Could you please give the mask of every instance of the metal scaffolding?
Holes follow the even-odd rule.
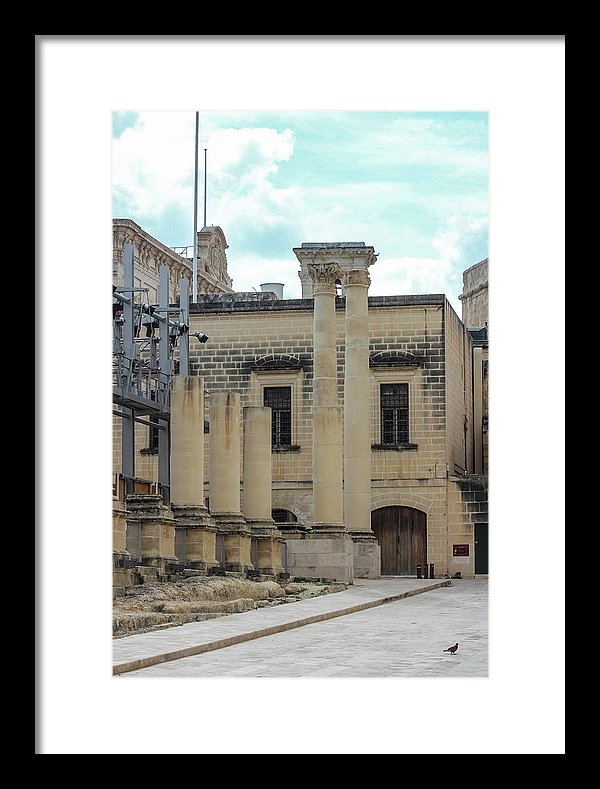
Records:
[[[112,411],[122,419],[122,471],[126,493],[134,493],[135,467],[135,422],[158,429],[158,485],[164,500],[169,502],[170,475],[169,471],[171,378],[174,374],[189,375],[189,280],[180,279],[179,305],[170,307],[168,303],[169,285],[169,267],[160,267],[159,304],[153,305],[145,303],[149,288],[134,287],[134,246],[129,243],[124,246],[124,285],[113,285],[113,404],[118,407]],[[206,342],[208,336],[195,332],[199,342]],[[179,359],[175,360],[175,349],[179,347]],[[141,336],[143,328],[146,336]]]

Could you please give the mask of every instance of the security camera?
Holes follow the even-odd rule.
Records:
[[[190,336],[194,336],[202,343],[206,343],[208,339],[208,335],[198,332],[194,332],[190,334],[192,335]]]

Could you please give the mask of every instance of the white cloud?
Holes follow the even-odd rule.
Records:
[[[403,256],[396,258],[380,258],[370,270],[372,283],[370,289],[370,295],[390,295],[440,293],[444,293],[458,315],[462,315],[462,305],[457,296],[462,292],[462,272],[480,260],[481,240],[487,234],[487,218],[479,216],[455,215],[448,219],[445,226],[437,230],[432,242],[433,248],[439,253],[439,257],[417,257]]]
[[[241,246],[246,239],[252,239],[253,235],[280,227],[288,227],[297,212],[295,205],[298,195],[298,187],[283,188],[275,185],[272,178],[278,171],[280,163],[287,161],[294,153],[294,133],[289,129],[280,132],[272,128],[241,128],[220,130],[213,133],[206,144],[207,150],[207,192],[206,211],[207,223],[221,225],[229,237]],[[238,252],[243,255],[244,250],[239,247]],[[240,287],[238,282],[234,287]]]
[[[294,133],[289,129],[280,132],[272,128],[242,128],[214,131],[205,143],[200,140],[198,148],[199,180],[199,205],[203,203],[204,149],[206,147],[207,175],[207,223],[221,225],[226,229],[236,223],[261,221],[272,226],[282,222],[289,223],[290,205],[296,194],[296,189],[278,189],[271,181],[280,164],[292,156],[294,148]],[[128,201],[138,221],[158,221],[166,206],[192,218],[195,153],[195,113],[140,113],[135,125],[125,130],[113,143],[113,185],[115,193]]]
[[[137,216],[155,218],[161,215],[166,205],[176,204],[185,212],[193,202],[194,153],[194,113],[156,113],[141,113],[135,125],[123,131],[119,138],[113,141],[112,152],[113,185],[116,191],[127,196]]]
[[[298,189],[294,188],[284,189],[278,189],[266,183],[255,185],[254,191],[246,193],[233,191],[218,192],[217,188],[207,189],[207,224],[217,224],[222,226],[226,233],[229,228],[229,234],[244,235],[244,225],[270,227],[282,224],[288,224],[294,215],[294,202],[298,197]]]
[[[439,252],[442,257],[452,263],[464,263],[466,249],[487,233],[488,222],[487,217],[466,215],[453,215],[447,221],[445,228],[438,230],[432,241],[432,246]]]
[[[277,163],[288,160],[294,152],[294,135],[291,129],[280,132],[272,128],[241,128],[239,129],[224,129],[213,133],[206,144],[209,161],[208,171],[218,179],[230,177],[237,178],[241,177],[246,186],[253,186],[255,177],[260,183],[277,171]]]
[[[388,166],[393,164],[443,167],[446,174],[461,178],[466,174],[481,174],[486,172],[488,164],[487,141],[487,128],[483,121],[479,122],[453,119],[446,120],[442,117],[434,118],[397,118],[383,129],[374,133],[364,151],[365,161],[375,163],[381,160]]]
[[[228,254],[228,271],[233,280],[233,286],[235,291],[261,291],[260,285],[264,283],[280,283],[284,284],[283,299],[290,299],[301,298],[301,284],[298,276],[299,266],[297,259],[290,249],[290,257],[286,259],[267,259],[257,256],[237,256]]]
[[[453,280],[454,274],[450,261],[445,258],[427,258],[400,257],[394,258],[378,259],[374,265],[369,269],[371,284],[369,291],[369,295],[396,295],[446,293]]]

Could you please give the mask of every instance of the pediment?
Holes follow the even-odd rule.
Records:
[[[258,370],[279,370],[300,369],[302,365],[299,357],[290,354],[280,353],[274,353],[261,356],[255,358],[251,368]]]
[[[392,351],[382,351],[371,354],[369,360],[369,367],[385,367],[408,366],[417,367],[421,365],[421,360],[409,351],[390,350]]]

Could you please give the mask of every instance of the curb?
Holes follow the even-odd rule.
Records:
[[[174,651],[113,665],[113,675],[118,675],[167,662],[208,652],[304,626],[310,624],[354,613],[388,603],[424,593],[430,590],[452,585],[450,580],[446,580],[420,589],[415,589],[338,610],[310,616],[297,620],[207,643],[188,647]]]

